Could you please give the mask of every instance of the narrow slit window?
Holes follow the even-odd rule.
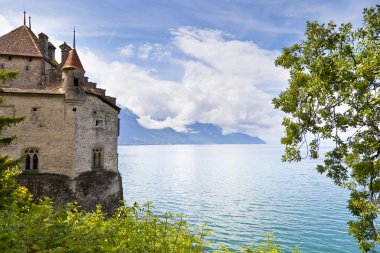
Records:
[[[93,167],[97,167],[97,154],[94,150],[93,155]]]
[[[38,169],[38,155],[36,154],[34,154],[33,159],[33,169],[36,170]]]
[[[25,161],[25,170],[30,170],[31,166],[30,160],[30,156],[28,154]]]
[[[79,79],[78,78],[74,78],[74,86],[79,86]]]

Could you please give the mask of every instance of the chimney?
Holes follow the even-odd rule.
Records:
[[[40,49],[43,55],[46,56],[48,55],[48,36],[46,34],[42,33],[41,33],[37,36],[39,36],[39,43]]]
[[[61,50],[61,65],[63,66],[67,59],[70,51],[71,51],[71,47],[65,42],[63,44],[59,46]]]
[[[52,43],[48,42],[48,55],[49,59],[53,61],[54,63],[55,59],[55,50],[56,48]]]

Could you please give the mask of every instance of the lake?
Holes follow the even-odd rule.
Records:
[[[277,242],[288,248],[297,245],[305,252],[359,252],[356,242],[347,232],[347,222],[351,217],[346,207],[349,194],[335,185],[327,178],[315,170],[316,160],[306,160],[299,163],[282,163],[281,158],[284,148],[280,146],[259,145],[148,145],[146,146],[119,146],[119,167],[123,181],[124,197],[129,203],[153,201],[157,211],[164,212],[169,211],[188,215],[187,220],[194,225],[208,224],[215,233],[209,238],[218,243],[223,243],[231,249],[240,249],[241,244],[251,244],[263,239],[262,232],[273,232]]]

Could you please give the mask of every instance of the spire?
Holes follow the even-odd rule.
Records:
[[[26,24],[26,12],[24,10],[24,27]]]
[[[29,16],[29,28],[31,31],[31,16]]]
[[[74,32],[73,39],[73,49],[75,49],[76,48],[75,43],[75,27],[74,25],[74,29],[73,34]]]

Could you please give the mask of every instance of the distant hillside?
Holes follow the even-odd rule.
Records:
[[[266,144],[263,140],[257,137],[253,137],[242,133],[235,133],[223,135],[222,130],[220,127],[213,124],[205,123],[199,123],[199,122],[187,126],[189,131],[186,133],[176,132],[173,128],[155,129],[149,129],[145,128],[138,123],[138,116],[129,110],[127,109],[122,109],[119,115],[120,119],[120,129],[119,144],[131,145],[136,144],[193,144]]]

